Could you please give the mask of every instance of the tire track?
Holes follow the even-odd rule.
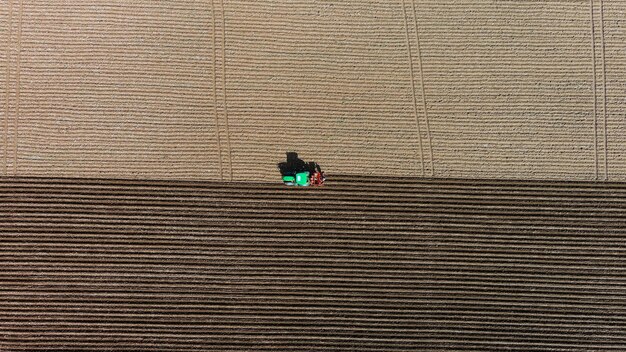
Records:
[[[593,88],[593,120],[594,142],[594,152],[595,174],[595,180],[599,180],[598,136],[597,109],[597,95],[596,58],[595,27],[594,4],[594,0],[590,0],[590,13],[591,35],[591,42],[592,70],[593,78],[592,82]]]
[[[405,0],[402,0],[401,4],[403,9],[405,26],[406,33],[407,49],[409,64],[410,75],[412,91],[413,99],[413,105],[414,109],[417,132],[419,147],[419,156],[421,164],[421,175],[425,177],[425,167],[421,131],[419,121],[417,105],[416,91],[415,86],[415,76],[413,66],[413,57],[411,53],[411,45],[410,43],[408,18],[406,8],[406,4]]]
[[[605,151],[604,159],[605,163],[604,167],[605,171],[604,180],[608,181],[609,176],[608,165],[608,146],[607,107],[608,106],[607,99],[606,67],[606,50],[605,43],[604,20],[604,4],[603,0],[600,0],[600,12],[601,34],[602,59],[603,75],[603,104],[604,126],[604,153]]]
[[[23,25],[22,21],[23,17],[23,4],[22,0],[19,0],[18,7],[19,14],[18,23],[16,65],[16,72],[15,109],[14,136],[14,150],[13,173],[14,176],[18,175],[18,154],[20,109],[21,101],[20,103],[21,89],[21,63],[22,41],[22,29]]]
[[[222,155],[222,151],[220,131],[219,117],[217,107],[218,102],[217,95],[217,64],[216,60],[217,56],[216,41],[216,27],[215,23],[216,21],[215,0],[211,0],[211,13],[213,17],[212,21],[212,30],[213,58],[212,62],[213,84],[214,111],[215,125],[216,141],[218,150],[217,151],[219,168],[220,180],[224,180],[223,176]]]
[[[226,69],[226,19],[225,4],[224,0],[221,0],[222,22],[223,37],[222,38],[222,67],[223,71],[222,76],[224,107],[224,113],[226,132],[227,147],[228,151],[229,169],[229,179],[232,183],[233,179],[232,152],[231,144],[230,139],[230,132],[227,102]]]
[[[11,62],[12,26],[13,11],[12,6],[12,0],[7,0],[8,12],[7,30],[6,57],[6,68],[5,107],[4,130],[4,163],[3,167],[4,175],[8,176],[8,147],[9,128],[8,123],[10,116],[10,82],[11,68],[10,70]]]
[[[423,66],[422,54],[419,35],[420,37],[417,16],[417,12],[415,6],[415,1],[411,0],[415,29],[416,33],[417,53],[420,70],[420,77],[422,96],[423,105],[425,122],[426,122],[426,130],[429,148],[430,155],[431,169],[430,176],[433,177],[435,176],[435,170],[434,166],[435,162],[433,156],[432,139],[430,131],[430,125],[427,108],[425,88]]]

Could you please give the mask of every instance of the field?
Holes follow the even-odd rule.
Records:
[[[263,350],[316,351],[444,351],[563,351],[567,350],[622,351],[626,348],[624,299],[625,295],[626,189],[622,184],[601,183],[394,179],[335,176],[324,189],[296,189],[267,184],[253,185],[182,181],[131,181],[66,179],[5,178],[0,181],[0,351],[67,350],[222,351]]]
[[[305,159],[317,161],[334,174],[526,179],[626,180],[626,134],[623,121],[626,110],[626,28],[623,21],[626,5],[624,0],[405,0],[313,1],[309,0],[213,1],[90,0],[78,2],[9,0],[0,2],[0,124],[0,175],[32,176],[223,180],[237,180],[247,172],[266,182],[276,178],[275,165],[287,151],[298,151]]]
[[[626,351],[626,183],[626,83],[626,0],[128,0],[41,1],[1,0],[0,5],[0,351],[442,351]],[[328,174],[328,186],[312,189],[283,187],[277,167],[287,152],[297,152],[304,161],[317,161]]]

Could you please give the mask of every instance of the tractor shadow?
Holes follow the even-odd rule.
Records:
[[[296,152],[286,152],[286,161],[278,163],[278,168],[282,176],[288,176],[293,175],[300,172],[309,171],[311,174],[315,172],[320,172],[321,170],[318,164],[314,162],[306,162],[300,158]]]

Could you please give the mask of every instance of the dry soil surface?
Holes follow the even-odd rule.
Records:
[[[626,1],[622,0],[208,0],[50,0],[46,1],[4,0],[0,2],[0,175],[74,177],[239,180],[248,172],[265,181],[272,181],[276,163],[289,151],[298,151],[305,159],[317,161],[334,173],[408,176],[529,179],[626,180]]]

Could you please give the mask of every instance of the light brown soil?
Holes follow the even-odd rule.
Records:
[[[626,187],[617,184],[391,179],[377,180],[342,177],[331,179],[324,189],[298,189],[262,184],[251,186],[216,183],[41,179],[4,179],[0,181],[0,351],[70,350],[215,351],[462,351],[622,351],[626,349],[625,299]]]
[[[626,2],[618,0],[526,0],[312,1],[308,0],[214,1],[99,1],[43,1],[9,0],[0,2],[0,175],[16,175],[172,179],[241,180],[246,172],[263,181],[277,178],[275,165],[289,149],[300,152],[303,158],[318,161],[332,173],[484,178],[626,180],[626,130],[623,123],[626,112]]]

